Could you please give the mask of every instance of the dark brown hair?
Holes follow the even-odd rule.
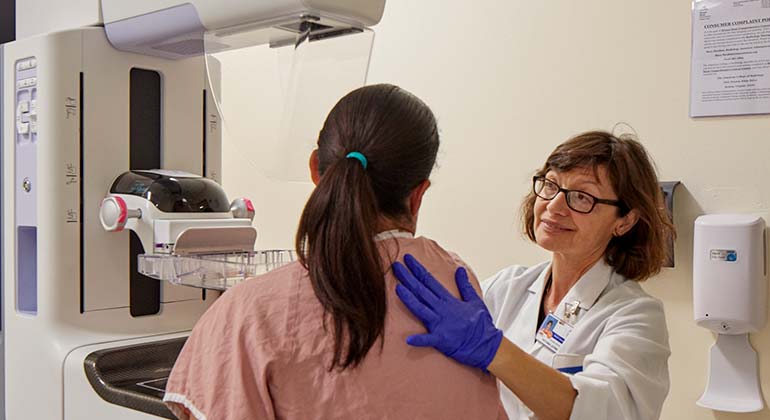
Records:
[[[436,122],[433,113],[420,99],[397,86],[382,84],[360,88],[346,95],[336,104],[327,117],[318,139],[318,153],[320,181],[308,200],[301,217],[296,238],[296,247],[300,262],[308,270],[313,289],[325,312],[324,327],[328,316],[333,321],[335,346],[331,368],[356,367],[383,333],[387,307],[383,265],[375,240],[378,222],[383,217],[398,221],[410,217],[407,201],[410,192],[429,176],[435,162],[439,141]],[[353,151],[364,155],[368,162],[366,169],[360,160],[345,157]]]
[[[578,168],[594,169],[595,176],[598,166],[605,166],[612,187],[623,205],[618,211],[620,216],[624,216],[632,209],[638,211],[639,219],[632,229],[624,235],[612,238],[604,253],[605,262],[614,268],[616,272],[632,280],[642,281],[658,273],[667,257],[667,238],[676,234],[663,202],[663,198],[652,161],[644,147],[632,137],[624,135],[617,137],[604,131],[592,131],[575,136],[558,146],[550,155],[541,169],[535,175],[542,176],[551,170],[563,172]],[[530,240],[535,241],[534,214],[535,194],[531,191],[522,202],[522,226]]]

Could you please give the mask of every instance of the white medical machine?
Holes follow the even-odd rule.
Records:
[[[245,199],[228,200],[221,186],[222,121],[217,61],[204,54],[260,45],[276,49],[360,33],[381,20],[385,0],[100,0],[72,2],[28,0],[18,3],[17,33],[26,37],[0,46],[0,138],[0,182],[2,262],[0,418],[12,420],[174,418],[161,402],[166,377],[191,327],[218,295],[232,283],[291,260],[289,251],[255,251],[254,207]]]
[[[764,405],[760,387],[757,354],[750,344],[748,334],[762,329],[766,322],[767,310],[766,245],[765,222],[761,217],[736,214],[703,215],[696,219],[694,228],[693,265],[694,314],[697,325],[717,333],[717,342],[711,347],[708,383],[705,391],[697,402],[699,406],[716,410],[736,412],[751,412],[763,410]]]

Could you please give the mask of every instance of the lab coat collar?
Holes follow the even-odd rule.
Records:
[[[544,266],[541,272],[528,288],[529,294],[521,311],[521,315],[517,317],[515,322],[509,330],[511,334],[509,337],[512,341],[528,353],[532,354],[543,345],[535,340],[538,324],[537,325],[540,311],[540,304],[545,284],[551,272],[551,262]]]
[[[561,302],[560,308],[564,302],[571,302],[580,301],[579,307],[585,310],[590,309],[598,299],[609,283],[614,271],[612,267],[606,264],[603,257],[576,282]]]
[[[611,278],[614,273],[613,268],[605,263],[604,259],[600,259],[576,282],[558,306],[559,309],[563,309],[563,302],[580,301],[580,307],[584,310],[590,309],[607,286]],[[551,272],[551,263],[549,263],[534,282],[528,288],[529,293],[539,295],[542,299],[542,294],[547,280]]]
[[[563,319],[566,305],[579,300],[581,309],[573,318],[564,320],[574,325],[595,303],[606,288],[614,274],[614,270],[609,266],[602,259],[587,271],[570,290],[554,310],[554,314]],[[534,354],[543,345],[534,339],[538,327],[537,323],[541,307],[542,298],[546,282],[551,274],[552,262],[549,262],[528,289],[529,294],[526,307],[522,309],[522,316],[518,317],[514,327],[514,332],[511,337],[515,343],[530,354]]]
[[[543,270],[533,283],[528,287],[528,292],[532,294],[538,294],[542,295],[545,285],[551,273],[551,268],[552,264],[550,261],[544,268]]]

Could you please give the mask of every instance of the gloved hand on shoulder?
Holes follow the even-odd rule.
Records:
[[[462,300],[456,298],[443,287],[413,256],[406,254],[404,260],[406,267],[398,261],[391,265],[394,273],[401,283],[396,288],[396,293],[408,309],[425,325],[428,333],[409,336],[406,341],[410,345],[420,347],[433,347],[449,357],[461,363],[482,369],[486,372],[500,345],[503,335],[502,331],[496,328],[487,307],[471,285],[465,268],[460,267],[456,270],[455,279]]]

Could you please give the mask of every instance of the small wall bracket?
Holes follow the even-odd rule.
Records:
[[[674,199],[674,194],[676,187],[680,185],[681,181],[670,181],[666,182],[659,182],[659,185],[663,194],[664,200],[664,204],[667,210],[671,222],[673,223]],[[667,239],[667,257],[663,267],[674,267],[674,238],[671,234]]]

